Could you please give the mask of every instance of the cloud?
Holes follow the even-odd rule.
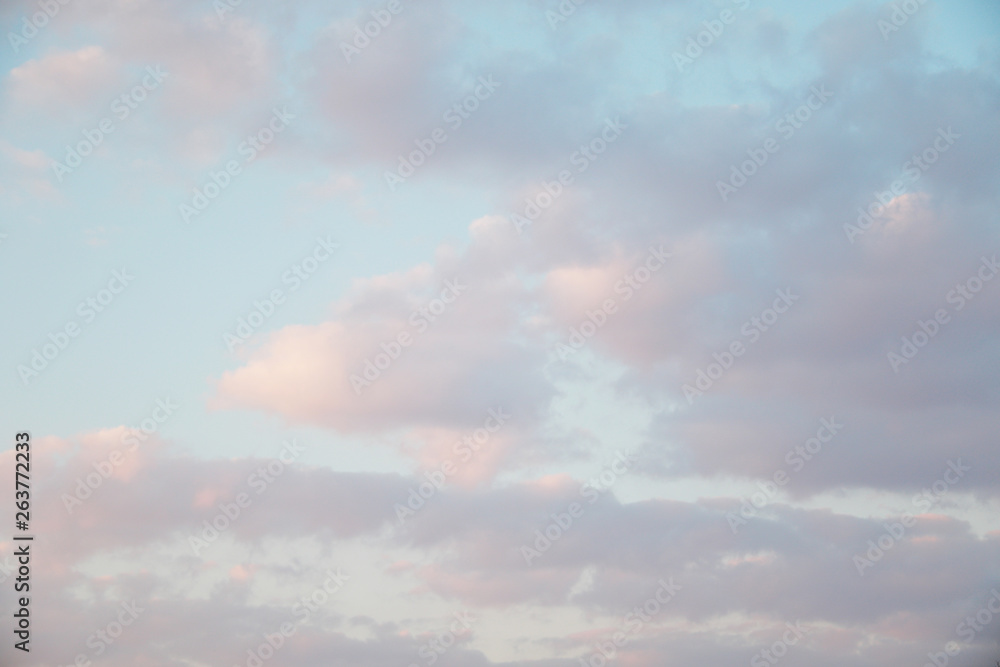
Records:
[[[102,46],[90,45],[75,51],[57,51],[35,60],[31,60],[9,71],[6,84],[10,95],[9,103],[19,110],[24,108],[32,113],[49,113],[64,114],[66,108],[92,104],[98,98],[108,96],[114,85],[120,83],[121,77],[118,63]]]
[[[217,384],[216,408],[249,407],[279,414],[291,422],[317,424],[345,432],[388,432],[409,427],[434,427],[460,430],[480,427],[488,408],[504,408],[522,428],[536,421],[554,391],[539,373],[544,354],[520,342],[519,302],[524,299],[524,289],[516,281],[487,264],[476,263],[478,254],[492,254],[481,246],[460,256],[443,247],[435,266],[421,265],[409,271],[379,276],[356,282],[351,294],[335,305],[336,318],[316,326],[290,326],[270,336],[238,369],[223,374]]]

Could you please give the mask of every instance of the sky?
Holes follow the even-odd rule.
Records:
[[[329,667],[666,667],[745,664],[756,667],[990,666],[1000,659],[1000,337],[1000,5],[990,1],[582,0],[291,2],[248,0],[9,0],[0,4],[0,426],[0,488],[11,529],[0,531],[0,664],[33,667]],[[30,589],[18,589],[16,463],[30,452]],[[29,644],[13,632],[20,608],[29,609]]]

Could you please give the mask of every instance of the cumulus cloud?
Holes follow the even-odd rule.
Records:
[[[349,276],[331,274],[246,341],[238,353],[194,351],[177,366],[211,387],[198,429],[245,418],[324,442],[314,461],[238,456],[238,435],[170,440],[118,426],[35,440],[38,664],[70,664],[118,614],[122,600],[145,609],[102,659],[110,665],[241,664],[341,566],[352,578],[298,624],[274,664],[370,666],[419,662],[461,609],[482,616],[438,658],[446,665],[575,666],[632,621],[665,579],[682,588],[629,634],[618,660],[633,667],[751,662],[796,627],[808,630],[783,657],[783,666],[915,664],[959,641],[958,666],[993,661],[995,627],[963,637],[960,624],[985,606],[998,584],[996,401],[998,280],[996,57],[961,61],[938,51],[931,5],[885,40],[877,25],[893,8],[863,3],[816,14],[752,6],[684,73],[671,57],[716,11],[681,3],[587,2],[553,27],[546,14],[569,3],[514,3],[497,10],[442,1],[408,4],[347,61],[343,47],[381,6],[302,3],[287,7],[240,5],[220,18],[210,4],[107,0],[66,8],[3,75],[3,122],[24,129],[0,143],[0,196],[35,216],[38,202],[87,206],[82,192],[54,188],[46,173],[65,140],[89,126],[145,66],[160,64],[170,73],[157,98],[113,148],[171,184],[131,197],[171,202],[286,99],[297,119],[281,164],[262,169],[245,201],[213,207],[214,221],[184,237],[184,249],[210,247],[213,271],[236,270],[258,227],[333,224],[381,251],[377,264],[359,247]],[[482,76],[499,82],[396,193],[383,176],[446,120],[445,113],[480,86]],[[586,470],[612,451],[630,451],[628,476],[597,486]],[[85,192],[129,213],[127,198],[104,197],[99,164]],[[203,319],[216,309],[185,293],[184,309]],[[13,475],[14,451],[0,452],[0,475]],[[4,569],[16,546],[0,540]],[[91,252],[120,250],[112,240]]]

